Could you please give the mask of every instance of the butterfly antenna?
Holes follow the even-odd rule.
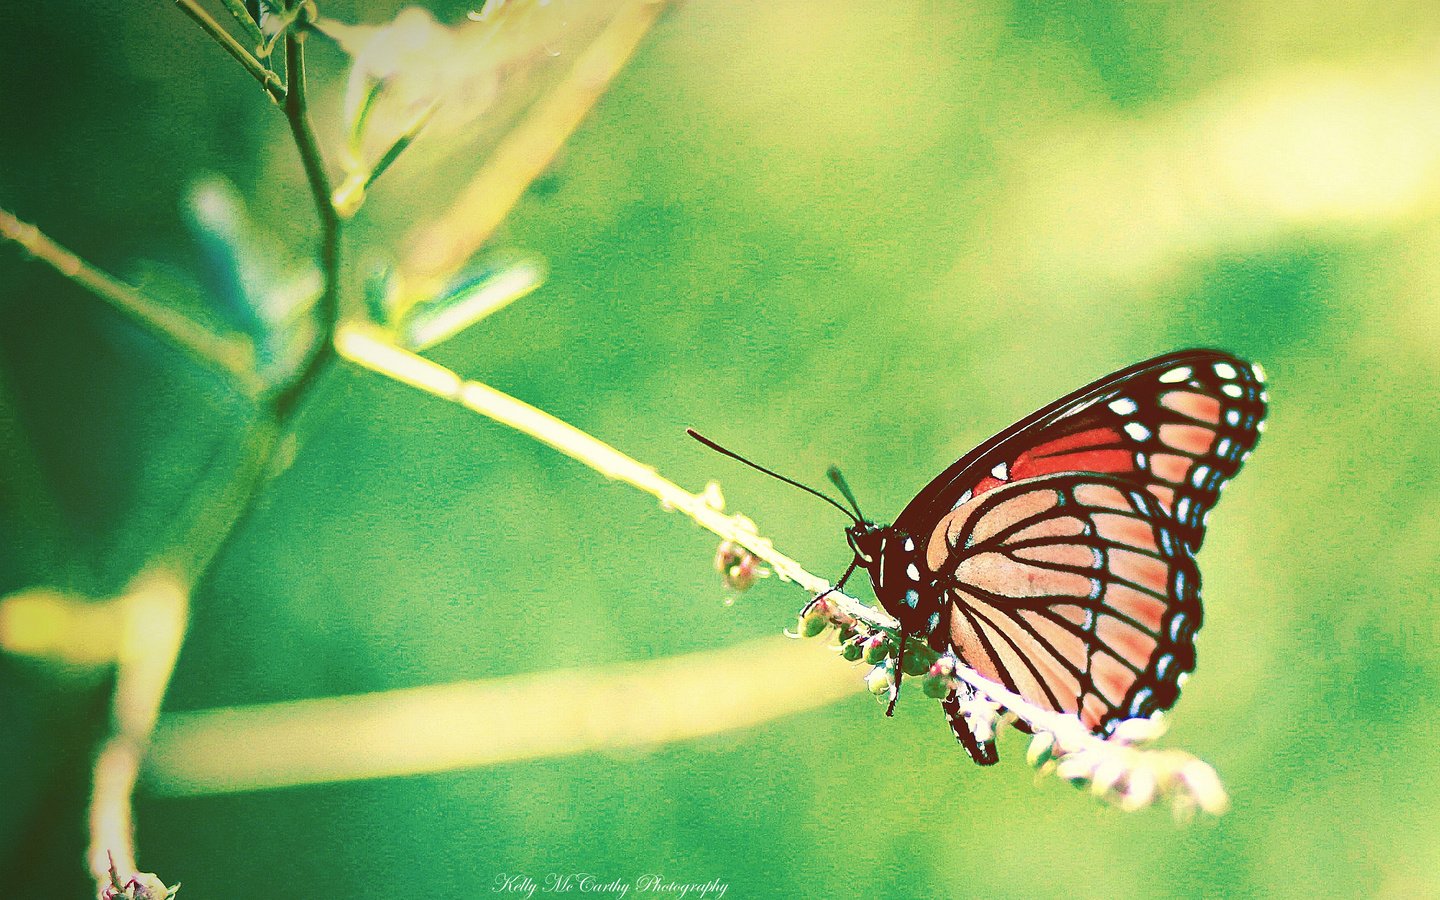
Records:
[[[721,446],[700,434],[693,429],[687,428],[686,433],[693,438],[713,450],[738,461],[756,470],[807,492],[825,501],[838,509],[858,524],[862,521],[848,509],[832,498],[810,487],[755,463]]]
[[[843,475],[837,467],[832,465],[827,471],[827,477],[837,488],[854,509],[856,516],[863,521],[864,517],[852,491]]]

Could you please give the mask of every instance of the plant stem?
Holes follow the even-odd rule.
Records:
[[[265,36],[259,25],[252,17],[240,0],[222,0],[223,4],[243,31],[255,50],[262,48],[265,43]]]
[[[340,241],[341,219],[332,202],[332,190],[318,143],[309,121],[305,80],[304,37],[293,28],[285,34],[286,65],[288,89],[284,104],[285,115],[298,151],[322,230],[320,256],[323,279],[323,291],[315,309],[321,324],[321,335],[316,347],[302,372],[275,398],[274,407],[277,418],[283,421],[290,417],[298,402],[334,359],[334,340],[339,319]]]
[[[237,336],[221,336],[214,334],[188,318],[145,296],[135,289],[86,262],[48,237],[36,227],[23,222],[4,209],[0,209],[0,236],[15,242],[36,258],[48,264],[59,273],[143,324],[198,360],[227,374],[245,394],[255,396],[263,389],[253,369],[253,350],[248,341]]]
[[[210,36],[252,75],[278,104],[286,101],[287,89],[276,74],[263,64],[231,35],[194,0],[175,0],[176,4]]]
[[[607,659],[588,660],[581,667],[360,694],[172,713],[161,718],[146,772],[146,786],[158,795],[195,796],[436,773],[579,754],[658,746],[753,727],[856,696],[860,687],[852,672],[797,641],[771,635],[713,650],[617,664]]]
[[[112,869],[125,880],[136,873],[132,799],[135,786],[184,637],[188,612],[189,591],[180,580],[165,571],[147,571],[138,576],[118,601],[123,614],[116,664],[116,681],[112,701],[112,730],[101,745],[94,764],[89,813],[90,840],[87,858],[99,892],[112,884]]]

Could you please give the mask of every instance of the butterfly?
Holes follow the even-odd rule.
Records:
[[[890,710],[898,697],[906,644],[914,636],[1039,707],[1076,716],[1094,733],[1107,736],[1120,721],[1170,709],[1195,663],[1194,638],[1203,618],[1196,555],[1220,492],[1249,456],[1263,430],[1267,399],[1262,368],[1220,351],[1195,348],[1161,356],[1110,374],[1038,410],[973,449],[935,478],[887,526],[865,519],[845,482],[833,468],[830,476],[854,509],[853,514],[831,498],[767,469],[761,470],[828,500],[853,518],[845,533],[854,556],[836,590],[859,568],[868,572],[877,600],[901,624]],[[997,762],[993,736],[973,731],[954,692],[941,703],[954,735],[978,765]]]

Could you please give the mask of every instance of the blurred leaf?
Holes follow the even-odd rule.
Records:
[[[406,311],[399,325],[401,344],[412,350],[422,350],[449,339],[480,320],[537,289],[544,280],[544,268],[538,260],[522,259],[494,260],[482,263],[460,278],[457,284],[441,296],[415,305]]]
[[[391,22],[380,25],[354,25],[323,18],[315,27],[335,40],[353,58],[344,104],[344,121],[359,140],[352,140],[352,153],[369,158],[380,155],[433,104],[437,110],[427,129],[427,138],[446,146],[467,140],[478,126],[497,133],[515,111],[543,88],[530,82],[553,60],[564,64],[594,36],[624,0],[511,0],[481,19],[468,19],[453,26],[439,23],[428,9],[412,6],[401,10]],[[500,116],[492,114],[503,99],[506,108]]]
[[[300,262],[272,236],[263,232],[250,217],[243,199],[230,183],[217,175],[196,180],[189,191],[187,207],[190,222],[201,241],[211,265],[211,280],[216,286],[213,306],[234,326],[250,335],[256,344],[257,360],[263,379],[272,384],[284,383],[303,363],[318,336],[318,329],[310,313],[323,285],[320,272],[312,263]]]

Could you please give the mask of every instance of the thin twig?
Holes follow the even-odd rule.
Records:
[[[334,359],[334,337],[340,314],[340,217],[332,201],[332,190],[322,154],[309,119],[305,76],[304,35],[292,27],[285,35],[287,81],[289,88],[284,105],[285,115],[298,151],[322,230],[320,253],[323,289],[315,310],[321,325],[321,335],[304,369],[275,399],[274,408],[279,419],[288,419],[300,399]]]
[[[245,33],[246,38],[250,41],[254,52],[258,53],[263,49],[265,42],[265,36],[258,23],[252,17],[241,0],[222,0],[223,4],[237,24]]]
[[[194,0],[175,0],[176,4],[210,36],[252,75],[277,103],[285,102],[287,91],[286,86],[275,73],[263,64],[231,35]]]
[[[357,169],[349,173],[332,195],[332,203],[341,218],[352,218],[360,208],[369,189],[414,141],[430,120],[438,107],[433,103],[415,117],[410,126],[393,142],[368,171],[359,168],[358,153],[356,161]]]
[[[254,396],[264,388],[253,369],[253,349],[247,339],[234,335],[224,336],[216,335],[183,315],[145,296],[135,289],[86,262],[48,237],[35,226],[23,222],[7,211],[0,208],[0,236],[16,243],[33,256],[48,264],[59,273],[138,321],[196,359],[227,374],[245,394]]]

